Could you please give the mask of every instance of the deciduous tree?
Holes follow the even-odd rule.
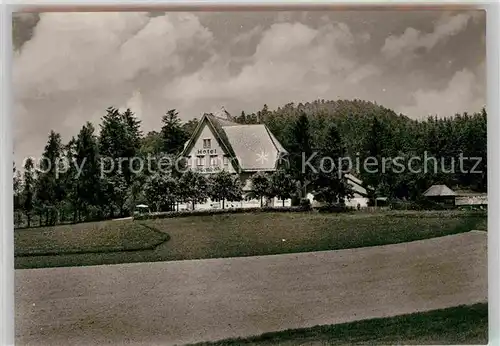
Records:
[[[209,181],[209,197],[213,200],[218,201],[222,201],[222,209],[226,208],[225,207],[225,201],[234,202],[242,200],[242,190],[240,181],[237,176],[231,174],[225,170],[223,170],[218,173],[210,176]]]
[[[251,176],[251,195],[256,197],[256,198],[260,199],[260,206],[263,207],[263,198],[268,196],[272,193],[270,188],[271,186],[269,177],[266,173],[258,172]]]
[[[297,184],[293,179],[291,175],[284,170],[278,170],[272,174],[270,180],[270,187],[271,193],[270,193],[273,197],[275,196],[282,200],[282,205],[285,206],[285,200],[293,197],[297,192]]]
[[[179,181],[179,196],[182,202],[189,202],[192,204],[192,208],[194,211],[196,203],[205,203],[208,198],[208,185],[207,178],[203,175],[197,172],[189,170],[183,173]]]

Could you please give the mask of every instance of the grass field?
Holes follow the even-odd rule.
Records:
[[[168,235],[148,228],[138,223],[123,221],[108,221],[106,222],[84,223],[79,224],[16,230],[14,234],[15,240],[15,256],[23,256],[58,255],[79,253],[129,251],[150,249],[168,239]]]
[[[16,268],[30,268],[176,260],[263,255],[352,248],[390,244],[412,241],[476,230],[486,230],[487,220],[485,214],[451,211],[439,212],[395,212],[373,213],[331,214],[305,213],[258,213],[199,216],[139,221],[129,220],[55,227],[50,229],[32,229],[16,231],[16,254],[67,253],[77,250],[87,253],[52,256],[16,257]],[[161,242],[152,250],[109,252],[104,250],[127,250],[150,247]],[[170,240],[162,243],[165,236],[161,233],[170,235]]]
[[[438,345],[451,344],[484,345],[488,344],[488,311],[487,304],[478,304],[470,306],[465,306],[388,318],[367,320],[350,323],[327,326],[320,326],[304,329],[286,331],[266,334],[250,338],[225,340],[217,342],[195,344],[199,346],[232,346],[241,345],[256,346],[279,345],[284,346],[307,345],[371,345],[376,344],[387,345],[391,344],[420,345]]]
[[[475,216],[471,217],[464,213],[449,214],[439,213],[406,213],[366,214],[361,213],[347,214],[281,213],[228,215],[218,215],[210,217],[163,219],[146,221],[145,224],[170,234],[172,238],[167,245],[169,258],[178,259],[232,257],[343,249],[399,243],[469,231],[473,229],[485,229],[485,218]]]

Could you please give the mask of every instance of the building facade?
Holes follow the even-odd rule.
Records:
[[[368,207],[369,202],[369,198],[367,189],[363,185],[361,180],[351,174],[346,174],[345,177],[348,183],[351,188],[353,193],[353,197],[345,200],[345,206],[352,208],[364,208]],[[310,200],[312,207],[318,207],[323,204],[314,200],[314,193],[308,193],[306,197]]]
[[[251,191],[251,176],[258,172],[267,172],[271,173],[277,170],[288,153],[264,124],[243,125],[234,122],[229,113],[223,109],[217,114],[204,114],[200,120],[190,139],[186,142],[182,154],[187,160],[187,164],[189,168],[202,174],[213,174],[225,170],[233,174],[237,174],[243,186],[244,195]],[[225,202],[227,208],[247,208],[260,206],[260,200],[244,200],[240,202]],[[220,208],[222,203],[208,199],[206,203],[195,205],[196,209]],[[267,205],[283,206],[283,201],[276,199],[272,201],[266,201]],[[289,206],[292,202],[285,199],[285,206]]]
[[[251,176],[258,172],[266,172],[271,173],[277,170],[282,164],[286,163],[287,152],[281,144],[264,124],[241,125],[235,122],[223,107],[218,114],[204,114],[200,120],[190,139],[186,142],[181,155],[186,159],[189,168],[202,174],[213,174],[225,170],[233,174],[237,174],[243,186],[244,198],[251,190]],[[346,174],[347,180],[354,192],[354,197],[346,201],[346,206],[364,208],[368,206],[368,194],[361,181],[351,174]],[[244,199],[240,202],[225,202],[226,208],[245,208],[260,207],[260,200],[252,199]],[[222,208],[222,203],[208,199],[206,203],[195,205],[195,209],[201,209]],[[291,199],[283,201],[276,198],[270,201],[266,201],[266,205],[279,207],[284,206],[291,206]],[[317,204],[312,193],[308,193],[307,197],[313,206]],[[193,207],[189,204],[183,207],[189,209]]]

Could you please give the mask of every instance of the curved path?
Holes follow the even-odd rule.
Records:
[[[470,232],[463,234],[395,245],[335,251],[255,257],[130,264],[103,266],[16,270],[17,345],[169,345],[261,334],[265,332],[402,314],[487,301],[487,272],[486,233]]]

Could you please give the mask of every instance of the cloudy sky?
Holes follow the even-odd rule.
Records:
[[[129,107],[142,119],[144,131],[159,129],[161,116],[169,109],[177,108],[182,119],[187,120],[218,109],[223,105],[232,114],[257,111],[266,103],[272,109],[289,102],[304,102],[316,99],[360,99],[371,100],[414,118],[420,118],[432,114],[450,116],[457,112],[479,110],[485,103],[486,88],[485,75],[485,12],[396,11],[323,11],[319,12],[259,12],[217,13],[213,12],[173,13],[67,13],[15,14],[13,25],[14,56],[13,61],[15,148],[16,161],[20,163],[25,156],[40,156],[51,129],[61,133],[65,141],[77,133],[87,119],[97,124],[108,106]]]

